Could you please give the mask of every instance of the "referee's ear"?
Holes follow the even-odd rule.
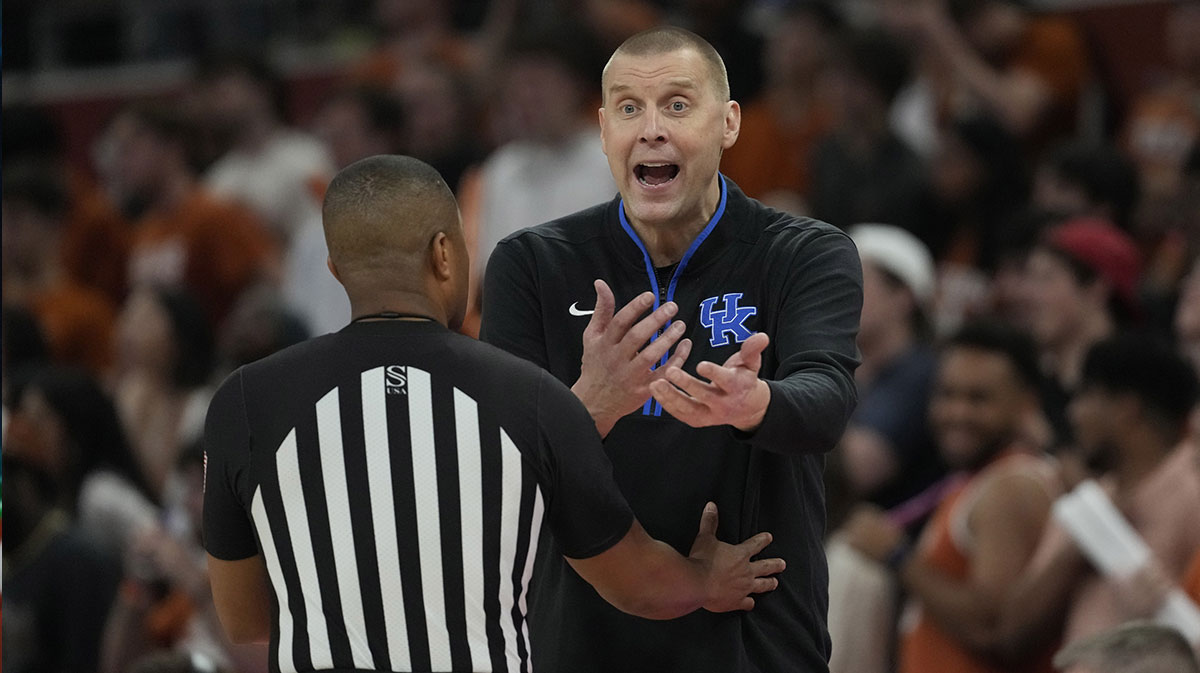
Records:
[[[440,231],[434,235],[430,245],[429,259],[432,270],[437,280],[442,282],[454,279],[455,264],[458,260],[454,259],[454,252],[452,242],[446,232]]]

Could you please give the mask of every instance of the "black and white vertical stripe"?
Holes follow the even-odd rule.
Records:
[[[332,669],[403,671],[532,671],[526,612],[526,596],[544,513],[542,493],[514,443],[495,418],[468,395],[414,367],[403,368],[408,382],[400,388],[385,380],[384,366],[361,373],[360,385],[331,390],[316,403],[313,415],[292,429],[274,454],[274,464],[253,497],[252,514],[278,604],[277,630],[272,635],[271,665],[284,673]]]

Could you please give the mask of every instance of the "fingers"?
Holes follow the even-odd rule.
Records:
[[[778,586],[778,579],[771,577],[763,577],[755,580],[751,589],[751,593],[759,594],[775,590]]]
[[[738,606],[738,610],[749,611],[753,610],[755,606],[755,602],[753,598],[748,596],[743,599]]]
[[[633,299],[613,315],[612,319],[608,324],[606,329],[610,335],[610,340],[614,342],[619,341],[624,338],[636,320],[652,307],[654,302],[654,295],[649,292],[644,292]],[[645,340],[637,342],[639,346],[650,338],[648,333]],[[664,316],[659,324],[665,323],[668,316]],[[662,312],[666,305],[660,307],[659,311]],[[657,326],[651,332],[655,331]]]
[[[620,334],[618,338],[624,340],[635,348],[639,348],[644,344],[676,314],[678,313],[678,305],[673,302],[666,302],[652,313],[641,320],[624,334]],[[682,331],[675,332],[675,339],[682,335]],[[654,299],[651,294],[650,304]],[[613,325],[619,329],[620,325]]]
[[[682,368],[691,352],[692,344],[690,339],[684,337],[678,344],[673,355],[666,364],[667,368],[675,367]]]
[[[707,407],[693,399],[664,379],[659,379],[650,383],[650,391],[653,396],[672,417],[690,425],[707,413]]]
[[[763,577],[780,573],[786,569],[786,564],[782,558],[772,558],[770,559],[763,559],[751,562],[750,565],[754,573],[755,577]]]
[[[749,369],[757,373],[762,365],[761,354],[769,344],[770,340],[766,333],[757,332],[743,342],[738,352],[731,356],[725,363],[726,367],[739,366]]]
[[[642,350],[638,357],[642,359],[642,364],[648,369],[660,361],[663,356],[685,332],[686,328],[684,323],[677,321],[670,325],[665,332]],[[634,334],[631,330],[630,334],[632,339]]]
[[[718,512],[716,504],[712,502],[708,502],[703,510],[699,528],[698,536],[710,535],[715,536],[718,525]]]
[[[762,551],[773,539],[770,533],[764,532],[756,535],[742,542],[739,546],[747,556],[752,556]]]
[[[712,395],[718,392],[713,385],[691,375],[678,368],[669,368],[664,376],[668,381],[694,399],[703,404],[710,404]]]
[[[596,279],[593,284],[596,291],[596,300],[594,310],[590,319],[587,329],[593,332],[603,332],[612,319],[615,306],[614,294],[603,279]]]

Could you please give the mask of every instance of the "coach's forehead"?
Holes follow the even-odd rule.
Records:
[[[721,74],[695,48],[682,47],[674,50],[643,54],[616,52],[606,66],[602,76],[603,95],[606,101],[610,95],[631,89],[662,85],[689,88],[701,93],[717,94],[720,90]]]

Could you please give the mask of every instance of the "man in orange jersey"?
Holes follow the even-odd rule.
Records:
[[[184,286],[197,297],[214,325],[218,324],[243,290],[263,276],[279,272],[276,248],[260,221],[248,210],[217,198],[199,184],[189,165],[188,143],[191,125],[176,109],[164,106],[136,105],[119,114],[106,132],[117,159],[105,175],[109,188],[128,209],[138,210],[128,272],[131,285],[150,284],[171,287]]]
[[[1170,348],[1149,338],[1125,336],[1104,340],[1090,350],[1084,363],[1080,390],[1069,409],[1079,448],[1094,471],[1104,473],[1103,481],[1109,496],[1153,555],[1160,581],[1141,582],[1145,596],[1129,601],[1130,583],[1137,592],[1137,579],[1108,577],[1092,570],[1073,541],[1056,523],[1048,526],[1039,545],[1033,570],[1015,582],[998,622],[1008,649],[1030,649],[1044,642],[1047,634],[1062,631],[1066,643],[1095,634],[1133,618],[1153,614],[1152,585],[1169,585],[1186,576],[1195,550],[1200,546],[1200,531],[1195,524],[1195,513],[1200,505],[1200,484],[1191,447],[1179,442],[1200,386],[1193,371]]]
[[[1001,662],[1003,653],[994,648],[993,630],[1008,587],[1026,569],[1059,489],[1056,473],[1021,436],[1025,422],[1038,409],[1037,387],[1039,378],[1034,347],[1026,334],[998,325],[977,324],[966,327],[951,339],[942,352],[930,404],[931,426],[946,463],[970,476],[948,494],[934,513],[912,555],[901,528],[876,509],[860,509],[847,524],[848,541],[861,552],[895,568],[905,589],[921,609],[917,626],[903,637],[900,652],[901,673],[988,673],[1006,670],[1003,664],[1018,663],[1027,671],[1051,671],[1049,650],[1019,662]]]

